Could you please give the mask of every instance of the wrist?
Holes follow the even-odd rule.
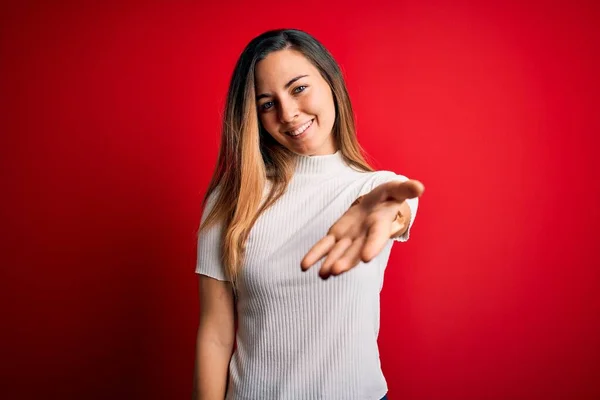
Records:
[[[405,234],[408,229],[410,223],[411,215],[411,211],[409,206],[407,202],[403,201],[400,205],[395,219],[392,225],[390,238],[396,238]]]

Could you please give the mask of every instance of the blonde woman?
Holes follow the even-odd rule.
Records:
[[[379,328],[379,294],[393,241],[406,241],[417,211],[418,199],[424,189],[422,183],[388,171],[374,171],[364,159],[356,137],[353,112],[341,71],[331,54],[313,37],[299,30],[268,31],[249,42],[236,64],[228,92],[218,162],[206,195],[198,241],[197,273],[199,277],[200,317],[197,339],[194,398],[203,400],[222,399],[366,400],[386,398],[387,385],[380,366],[377,340]]]

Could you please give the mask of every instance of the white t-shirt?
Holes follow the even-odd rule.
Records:
[[[305,400],[378,400],[387,393],[387,385],[381,369],[377,342],[380,310],[379,296],[393,240],[389,241],[379,255],[369,263],[361,263],[346,273],[323,280],[317,275],[323,260],[304,273],[299,262],[309,250],[343,214],[357,197],[367,193],[380,184],[394,180],[405,181],[406,177],[388,171],[360,172],[348,166],[339,151],[331,155],[305,157],[300,155],[295,173],[284,195],[258,218],[248,238],[245,259],[239,278],[236,304],[238,317],[237,346],[229,365],[229,384],[226,398],[236,400],[276,399]],[[196,272],[220,280],[227,280],[220,259],[221,223],[199,234]],[[408,201],[412,214],[409,231],[417,212],[418,198]],[[203,221],[213,206],[216,196],[210,196],[202,216]],[[394,240],[407,241],[409,236],[408,232]]]

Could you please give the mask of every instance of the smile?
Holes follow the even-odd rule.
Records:
[[[311,120],[305,123],[296,129],[292,131],[287,131],[286,134],[290,136],[295,137],[300,135],[306,131],[312,124],[314,120],[315,119],[311,119]]]

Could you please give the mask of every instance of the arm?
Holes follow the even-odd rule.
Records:
[[[200,313],[199,327],[197,334],[193,394],[192,399],[197,400],[224,400],[226,393],[229,362],[233,351],[235,333],[235,321],[233,291],[230,283],[211,278],[204,275],[199,275]]]

